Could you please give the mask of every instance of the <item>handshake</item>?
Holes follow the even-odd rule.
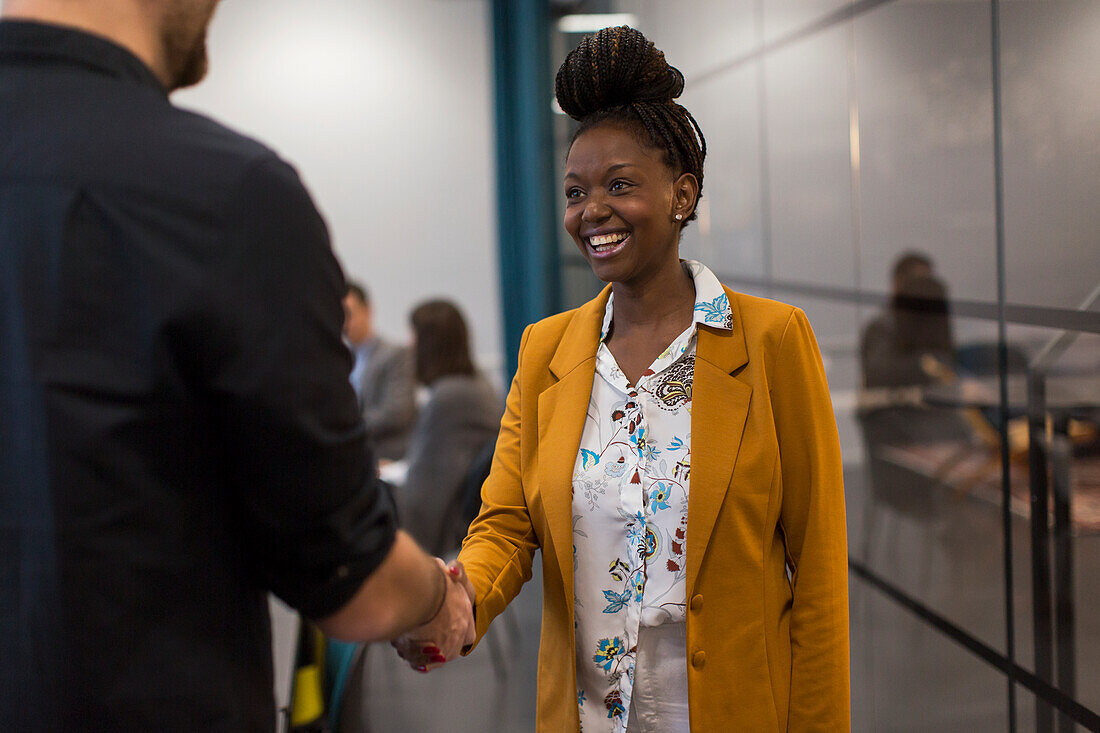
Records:
[[[476,629],[473,610],[475,591],[461,563],[457,560],[448,565],[442,559],[436,558],[445,579],[443,600],[433,617],[426,623],[393,640],[391,644],[402,658],[414,669],[425,673],[459,656],[463,648],[476,641]]]

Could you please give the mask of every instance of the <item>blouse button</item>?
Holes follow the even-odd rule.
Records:
[[[690,607],[692,611],[699,612],[701,611],[703,604],[703,599],[702,595],[698,594],[691,599]]]
[[[704,651],[698,651],[693,654],[692,663],[693,667],[697,669],[701,669],[704,668],[706,656]]]

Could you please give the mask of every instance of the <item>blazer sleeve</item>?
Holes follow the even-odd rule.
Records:
[[[501,613],[531,577],[533,557],[538,545],[523,491],[521,455],[522,376],[524,372],[524,353],[532,327],[528,325],[521,340],[518,368],[510,388],[498,436],[490,474],[482,488],[482,505],[479,514],[471,525],[459,556],[476,591],[475,608],[477,636],[479,642],[492,620]]]
[[[442,513],[448,509],[451,488],[446,480],[448,467],[454,465],[455,444],[450,433],[455,429],[454,421],[449,419],[450,411],[434,396],[420,412],[414,427],[407,454],[408,472],[405,482],[393,492],[400,523],[426,550],[431,551],[438,544]]]
[[[416,418],[415,385],[411,350],[403,347],[395,347],[387,356],[384,364],[380,365],[379,388],[375,393],[380,396],[377,402],[364,404],[362,413],[368,432],[375,437],[385,437],[389,435],[406,431],[413,425]]]
[[[789,731],[845,731],[850,729],[850,696],[846,526],[841,455],[834,414],[818,345],[804,312],[796,308],[789,318],[778,348],[770,394],[779,445],[782,481],[781,521],[792,575],[793,602],[790,627],[792,658]]]

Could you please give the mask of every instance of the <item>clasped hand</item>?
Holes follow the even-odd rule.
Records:
[[[463,648],[476,640],[476,629],[473,612],[474,590],[461,563],[456,561],[447,566],[442,560],[436,559],[447,575],[446,594],[443,604],[436,616],[426,624],[410,631],[391,642],[398,653],[412,668],[422,672],[427,672],[458,656]]]

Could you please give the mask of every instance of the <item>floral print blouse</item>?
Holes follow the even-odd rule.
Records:
[[[605,343],[613,317],[614,295],[609,299],[603,323],[590,402],[573,475],[572,507],[578,698],[582,731],[625,732],[633,685],[639,627],[684,622],[686,590],[685,550],[691,454],[691,404],[697,324],[730,330],[733,316],[724,289],[710,270],[696,261],[682,263],[693,279],[696,293],[693,323],[662,352],[635,385],[629,383]]]

